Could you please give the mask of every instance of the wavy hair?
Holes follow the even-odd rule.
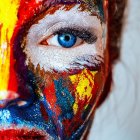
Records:
[[[98,106],[102,104],[107,97],[109,93],[112,81],[112,67],[114,63],[118,60],[119,60],[120,56],[121,46],[122,32],[124,20],[124,14],[125,8],[127,4],[127,0],[109,0],[108,3],[108,45],[109,61],[109,73],[104,89],[104,91],[101,96],[99,101]]]
[[[111,63],[115,63],[113,62],[118,59],[120,55],[120,51],[121,39],[123,24],[124,18],[124,13],[125,7],[127,3],[127,0],[109,0],[109,5],[108,9],[109,7],[108,15],[109,19],[108,28],[108,43],[110,58]]]

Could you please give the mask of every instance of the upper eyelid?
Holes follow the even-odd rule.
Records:
[[[83,30],[90,33],[91,35],[96,36],[94,35],[99,36],[96,34],[96,30],[93,26],[92,28],[85,26],[81,26],[74,24],[73,24],[66,22],[58,22],[56,23],[47,29],[46,32],[44,32],[38,42],[39,43],[43,40],[52,35],[56,34],[59,30],[64,29],[70,28],[71,29],[80,30],[78,31]]]
[[[101,35],[102,26],[101,21],[97,16],[92,15],[87,11],[80,11],[78,6],[77,5],[71,9],[67,11],[60,9],[59,9],[53,14],[45,14],[42,19],[42,17],[38,19],[36,23],[32,25],[28,31],[28,34],[31,42],[36,44],[40,42],[41,40],[46,38],[48,36],[52,34],[54,30],[60,27],[74,27],[75,25],[76,29],[78,26],[86,29],[90,29],[90,31],[92,31],[96,33],[99,38]],[[70,19],[72,18],[73,20]],[[36,39],[36,43],[35,41]]]
[[[54,31],[54,36],[55,34],[68,33],[73,34],[78,37],[82,39],[86,42],[90,44],[94,43],[94,41],[95,43],[97,39],[97,35],[95,33],[91,33],[90,30],[87,30],[83,28],[79,27],[77,28],[73,27],[71,28],[62,28],[59,30],[55,32]]]

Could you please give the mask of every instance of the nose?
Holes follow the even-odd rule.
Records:
[[[13,91],[0,91],[0,109],[5,108],[6,108],[6,106],[11,104],[14,105],[18,106],[19,107],[26,106],[27,105],[29,101],[28,100],[24,100],[20,98],[19,94]]]
[[[31,105],[33,101],[35,98],[38,99],[33,95],[31,95],[26,98],[24,98],[17,93],[13,91],[0,91],[0,109],[5,109],[11,106],[17,107],[20,108],[24,108],[22,107],[26,108],[30,105]]]
[[[18,98],[19,96],[16,92],[10,91],[0,91],[0,108],[4,108],[7,104],[9,102]]]

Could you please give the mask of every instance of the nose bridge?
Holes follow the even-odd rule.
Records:
[[[11,40],[14,30],[17,20],[17,13],[19,4],[19,0],[3,0],[5,1],[0,1],[0,99],[1,101],[4,97],[3,92],[4,91],[10,90],[8,88],[12,86],[9,86],[10,82],[9,84],[10,78],[12,82],[12,79],[10,77],[11,75],[12,77],[13,73],[11,73],[12,69],[13,69],[11,61],[13,61],[11,56],[12,50],[12,44]]]

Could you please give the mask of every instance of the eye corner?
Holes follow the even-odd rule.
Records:
[[[94,34],[87,42],[87,43],[91,44],[96,43],[98,39],[97,35]]]
[[[39,42],[39,45],[43,45],[48,46],[49,45],[47,41],[47,39],[43,39],[43,40]]]

